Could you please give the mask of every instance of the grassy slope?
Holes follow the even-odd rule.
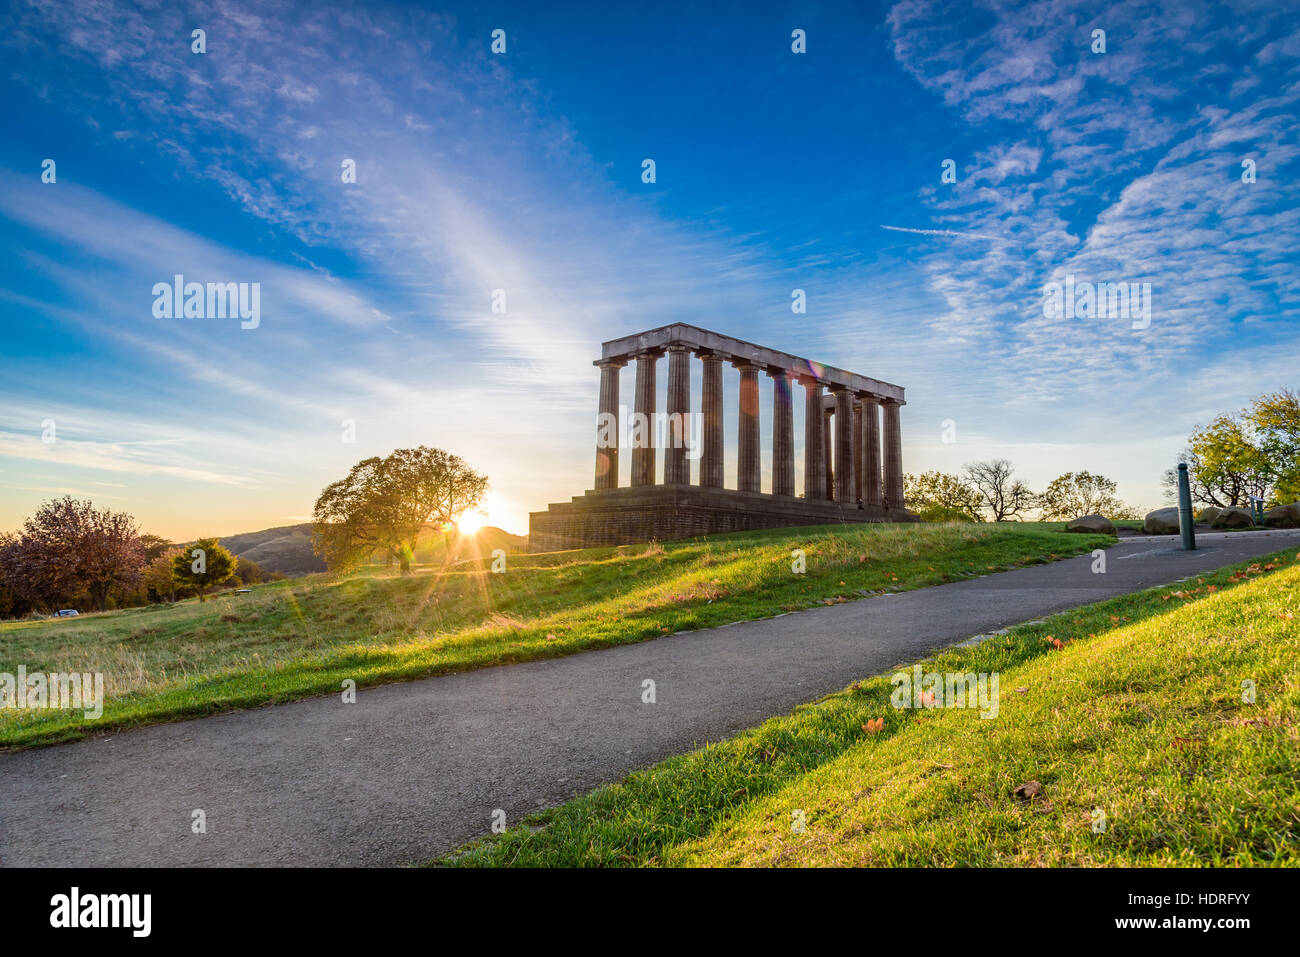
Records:
[[[531,819],[505,835],[476,842],[443,862],[461,865],[928,865],[1263,864],[1300,862],[1300,777],[1297,720],[1300,715],[1300,555],[1279,554],[1270,559],[1067,612],[972,648],[950,650],[930,659],[926,671],[1000,672],[1000,713],[993,720],[962,710],[895,710],[888,678],[873,679],[725,741],[670,760]],[[1016,787],[1035,779],[1044,789],[1029,803],[1014,797]],[[1257,704],[1242,703],[1242,679],[1256,681]],[[1107,830],[1094,835],[1091,813],[1098,806],[1106,813]],[[804,833],[793,833],[792,816],[799,809],[807,821]],[[883,717],[883,730],[868,734],[863,724]]]
[[[918,587],[1052,559],[1112,543],[1114,539],[1046,531],[1029,524],[1008,525],[860,525],[777,530],[658,545],[510,556],[505,574],[489,574],[490,557],[404,578],[368,574],[337,581],[321,576],[257,587],[253,593],[55,621],[0,624],[0,671],[103,672],[109,689],[102,719],[88,723],[80,712],[0,710],[0,746],[51,743],[81,734],[259,705],[337,691],[345,678],[361,686],[564,654],[740,620],[764,617],[829,601],[853,600],[868,592]],[[807,574],[791,572],[791,550],[806,551]]]

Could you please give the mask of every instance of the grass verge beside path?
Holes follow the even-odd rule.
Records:
[[[0,709],[0,747],[48,744],[100,732],[336,693],[346,678],[365,686],[562,655],[863,597],[881,591],[911,589],[1044,562],[1115,543],[1110,537],[1061,533],[1019,524],[857,525],[773,530],[654,545],[509,556],[504,574],[491,573],[491,556],[404,578],[362,574],[339,580],[321,576],[257,587],[251,593],[51,621],[0,623],[0,672],[103,673],[107,689],[103,717],[88,721],[82,711]],[[792,551],[805,552],[806,574],[792,572]]]
[[[1072,610],[969,648],[945,651],[924,663],[926,672],[1000,673],[998,717],[957,709],[895,710],[888,677],[871,679],[720,743],[677,757],[529,819],[505,834],[469,845],[438,863],[463,866],[648,865],[1263,865],[1300,863],[1300,554],[1282,553],[1183,582]],[[1032,797],[1017,796],[1016,789],[1033,781],[1042,788]],[[1256,703],[1244,702],[1242,681],[1254,681]],[[803,833],[794,832],[796,813],[806,822]],[[880,731],[865,730],[876,719],[884,719]]]

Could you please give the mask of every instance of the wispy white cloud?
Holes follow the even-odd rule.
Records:
[[[1240,182],[1240,160],[1252,156],[1262,170],[1284,168],[1298,157],[1291,118],[1300,104],[1300,64],[1286,64],[1277,95],[1250,101],[1225,92],[1214,106],[1179,106],[1180,81],[1206,64],[1211,7],[1155,10],[1142,3],[1111,5],[1102,16],[1088,3],[1056,2],[1030,5],[991,2],[982,13],[959,17],[945,4],[906,0],[888,14],[896,57],[906,70],[976,125],[1013,120],[1027,139],[996,144],[976,156],[955,187],[926,191],[935,212],[1013,241],[986,249],[937,247],[925,262],[931,287],[948,306],[931,324],[938,335],[997,345],[1012,401],[1037,402],[1068,389],[1112,389],[1128,376],[1147,376],[1158,395],[1179,363],[1196,367],[1214,360],[1204,349],[1207,338],[1237,335],[1233,320],[1293,321],[1300,316],[1300,279],[1294,267],[1300,193],[1293,180],[1263,175],[1255,185]],[[1134,332],[1127,322],[1045,319],[1041,308],[1044,284],[1070,274],[1091,281],[1148,281],[1155,290],[1151,328]],[[1298,29],[1280,5],[1264,5],[1233,35],[1234,43],[1271,49],[1265,38]],[[1109,28],[1109,51],[1099,55],[1089,49],[1092,28]],[[1086,387],[1063,380],[1065,368],[1086,376]]]
[[[0,457],[34,461],[43,465],[142,475],[162,475],[184,480],[233,485],[251,489],[259,484],[255,478],[210,468],[200,468],[174,464],[174,456],[161,456],[154,450],[115,443],[64,438],[52,443],[45,443],[40,438],[22,434],[0,432]]]

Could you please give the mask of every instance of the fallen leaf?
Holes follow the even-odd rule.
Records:
[[[883,727],[883,717],[869,719],[866,724],[862,725],[862,730],[867,733],[872,734],[879,732]]]

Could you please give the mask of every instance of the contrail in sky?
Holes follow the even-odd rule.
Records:
[[[921,235],[953,236],[963,238],[972,238],[1003,241],[1003,237],[985,234],[938,229],[920,229],[891,226],[882,224],[882,228],[888,230]]]

